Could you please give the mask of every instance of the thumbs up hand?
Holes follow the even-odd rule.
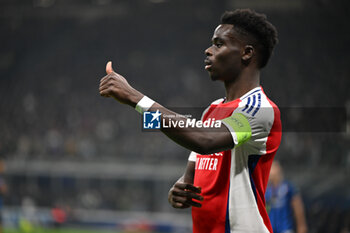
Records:
[[[111,61],[109,61],[106,65],[106,73],[107,75],[103,77],[100,81],[99,91],[101,96],[106,97],[112,97],[124,104],[127,104],[133,107],[135,107],[138,102],[143,96],[144,95],[132,87],[130,85],[124,77],[113,70]]]

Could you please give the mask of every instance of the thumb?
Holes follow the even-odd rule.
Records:
[[[106,73],[109,74],[113,73],[114,71],[112,67],[112,61],[109,61],[106,66]]]

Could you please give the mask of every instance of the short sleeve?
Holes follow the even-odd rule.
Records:
[[[288,187],[290,196],[292,197],[299,193],[299,192],[298,188],[294,185],[292,183],[288,182]]]
[[[196,159],[197,153],[192,151],[189,156],[188,161],[196,162]]]
[[[231,116],[222,120],[224,125],[230,130],[232,137],[234,143],[236,147],[244,144],[249,145],[249,153],[264,154],[266,153],[266,142],[274,121],[274,109],[268,101],[266,97],[258,93],[257,99],[259,104],[249,105],[249,100],[246,99],[241,102],[238,108],[234,110]]]

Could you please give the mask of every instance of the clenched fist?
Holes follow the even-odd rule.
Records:
[[[174,185],[170,190],[168,194],[168,200],[171,205],[175,208],[179,208],[182,209],[187,208],[192,206],[195,207],[201,207],[202,205],[197,201],[202,201],[204,197],[200,195],[201,191],[200,187],[193,186],[192,184],[181,182],[183,181],[179,181],[174,184]]]

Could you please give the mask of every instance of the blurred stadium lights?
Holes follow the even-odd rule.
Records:
[[[86,228],[91,229],[95,228],[102,229],[106,229],[130,232],[145,232],[140,224],[148,226],[152,229],[159,230],[159,232],[173,232],[180,233],[189,232],[191,228],[191,218],[188,214],[170,213],[154,213],[138,211],[120,211],[81,209],[74,209],[72,213],[74,216],[74,220],[69,222],[67,225],[73,227]],[[40,223],[43,226],[49,226],[53,224],[53,221],[50,208],[40,208],[34,207],[29,215],[31,221],[37,225]],[[14,228],[16,227],[21,216],[23,210],[16,207],[6,207],[5,209],[3,218],[7,226]]]
[[[133,179],[144,180],[148,179],[159,180],[176,180],[183,170],[183,166],[165,165],[160,166],[156,165],[134,164],[130,164],[97,162],[92,163],[90,162],[82,162],[62,161],[53,163],[53,162],[41,160],[42,161],[36,160],[25,161],[17,160],[7,160],[6,165],[8,175],[23,174],[27,174],[31,176],[45,175],[49,175],[52,177],[59,176],[66,176],[90,178],[96,177],[105,178],[112,178]],[[157,169],[154,167],[157,166]]]

